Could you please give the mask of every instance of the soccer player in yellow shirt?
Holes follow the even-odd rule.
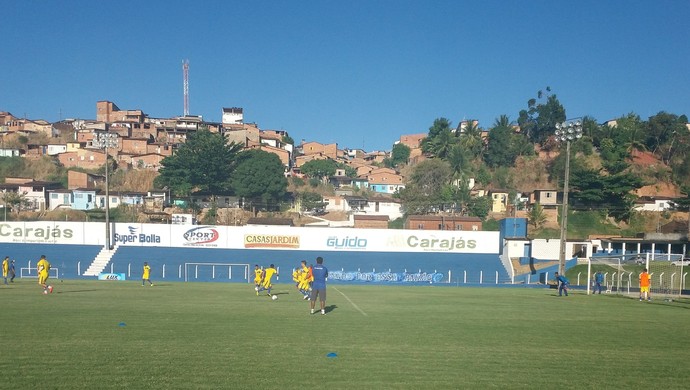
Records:
[[[259,291],[263,291],[266,290],[268,296],[272,296],[271,294],[272,282],[272,278],[274,275],[278,275],[278,273],[276,269],[275,268],[274,264],[271,264],[268,268],[264,270],[264,275],[262,283],[260,288]]]
[[[7,285],[8,284],[7,279],[8,274],[9,270],[9,258],[10,257],[6,256],[3,261],[2,264],[2,271],[4,280],[4,284]]]
[[[45,255],[42,255],[37,263],[38,279],[38,283],[42,286],[44,290],[44,294],[47,294],[49,291],[52,292],[52,286],[49,286],[47,283],[49,276],[49,272],[51,266]]]
[[[152,286],[154,285],[150,279],[150,273],[151,269],[147,262],[144,262],[143,268],[142,281],[142,286],[144,286],[146,281],[147,282]]]
[[[259,291],[263,280],[264,275],[264,271],[260,268],[258,264],[255,267],[254,272],[255,276],[254,281],[256,294],[257,296],[259,295]]]
[[[314,277],[310,276],[310,268],[307,266],[306,261],[303,260],[301,263],[300,275],[300,279],[298,288],[302,294],[304,300],[309,299],[310,284]]]

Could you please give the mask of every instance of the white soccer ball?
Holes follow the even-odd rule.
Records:
[[[47,289],[46,291],[45,289],[43,292],[44,295],[47,295],[48,293]]]
[[[272,295],[272,299],[271,297],[272,300],[277,300],[278,298],[278,296],[276,295]]]
[[[255,291],[259,292],[257,291],[259,291],[259,287],[257,285],[255,288]]]

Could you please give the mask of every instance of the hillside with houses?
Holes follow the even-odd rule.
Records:
[[[191,215],[197,223],[237,225],[259,217],[288,220],[290,225],[314,226],[448,230],[481,230],[496,225],[490,222],[511,216],[541,220],[533,229],[555,229],[558,225],[558,210],[563,200],[562,176],[555,167],[562,163],[562,150],[547,139],[529,145],[504,164],[492,163],[500,153],[511,154],[510,150],[492,150],[492,146],[504,141],[495,136],[503,126],[509,129],[508,137],[520,136],[527,127],[512,123],[497,123],[490,129],[481,129],[476,121],[462,121],[455,127],[448,120],[435,123],[428,131],[402,135],[391,142],[392,150],[382,151],[342,148],[336,143],[325,144],[314,140],[295,142],[286,130],[261,129],[258,124],[245,122],[243,107],[222,108],[222,122],[210,122],[197,115],[154,119],[140,109],[123,110],[111,101],[97,101],[95,119],[67,119],[52,123],[38,119],[19,118],[8,112],[0,112],[1,158],[8,166],[3,169],[0,187],[5,219],[99,219],[106,206],[120,210],[115,216],[124,220],[172,223],[175,215]],[[155,188],[154,181],[166,158],[173,156],[199,130],[222,135],[228,144],[238,145],[244,150],[259,150],[278,156],[288,183],[287,195],[276,204],[249,208],[245,199],[229,192],[212,194],[197,190],[182,198],[168,188]],[[683,189],[687,182],[673,181],[673,170],[659,154],[644,148],[631,148],[624,169],[644,178],[644,183],[630,192],[634,200],[633,211],[655,215],[656,230],[667,224],[687,226],[687,213],[680,212],[688,195]],[[604,156],[604,143],[574,152],[583,166],[615,172]],[[431,176],[447,169],[442,185],[429,194],[416,194],[425,175]],[[611,132],[619,126],[615,120],[597,126],[597,132]],[[107,148],[97,142],[99,134],[109,134],[116,142]],[[588,210],[593,206],[575,202],[575,209]],[[24,159],[23,167],[13,166],[10,160]],[[423,171],[433,161],[444,165]],[[589,140],[594,145],[597,136],[590,131]],[[421,210],[411,206],[423,202]],[[106,179],[106,160],[110,171]]]

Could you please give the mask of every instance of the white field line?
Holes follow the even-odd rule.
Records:
[[[346,295],[338,289],[336,288],[338,287],[333,287],[336,291],[340,293],[353,307],[363,315],[365,316],[369,316],[360,308]]]

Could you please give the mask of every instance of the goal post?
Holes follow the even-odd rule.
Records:
[[[682,261],[683,255],[676,254],[669,256],[668,255],[658,256],[649,261],[648,271],[651,278],[650,294],[652,298],[672,299],[680,296],[684,287],[687,274],[687,268]]]
[[[650,292],[652,297],[670,298],[680,296],[681,292],[685,285],[685,280],[688,272],[683,268],[683,263],[678,263],[684,256],[680,254],[632,253],[634,254],[626,254],[603,256],[593,256],[588,259],[588,274],[587,295],[591,294],[596,272],[601,272],[603,276],[602,288],[605,288],[606,293],[624,295],[635,295],[639,293],[639,276],[646,267],[651,277],[651,285]]]
[[[217,281],[233,281],[250,282],[250,264],[231,263],[185,262],[184,265],[184,281],[206,280]]]
[[[633,294],[639,291],[639,275],[648,264],[652,256],[648,253],[630,253],[628,254],[622,254],[598,256],[593,256],[588,259],[588,276],[587,293],[591,295],[595,279],[595,275],[600,272],[603,278],[602,288],[607,294],[628,295]]]

